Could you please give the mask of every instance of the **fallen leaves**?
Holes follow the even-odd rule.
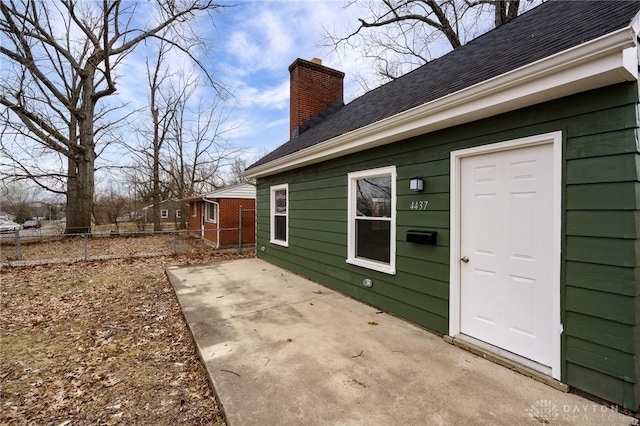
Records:
[[[164,267],[197,262],[205,263],[236,258],[237,254],[215,255],[208,253],[136,258],[4,268],[0,269],[0,360],[0,377],[2,384],[0,391],[0,424],[154,424],[158,425],[189,424],[222,424],[223,420],[208,381],[206,373],[196,354],[192,340],[172,289],[164,273]]]

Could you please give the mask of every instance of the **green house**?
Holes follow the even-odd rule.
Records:
[[[549,1],[458,49],[346,104],[342,103],[342,73],[315,61],[296,60],[291,66],[291,139],[252,165],[245,175],[257,179],[257,254],[261,258],[440,334],[448,341],[483,351],[561,386],[568,386],[636,412],[640,404],[640,171],[638,58],[639,2],[575,2]]]

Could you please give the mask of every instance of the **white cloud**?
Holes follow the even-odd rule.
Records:
[[[345,72],[345,98],[350,99],[361,93],[361,89],[354,79],[355,71],[364,69],[364,65],[356,51],[341,55],[319,45],[325,28],[332,30],[344,29],[351,22],[357,22],[354,8],[343,8],[342,1],[247,1],[225,11],[217,31],[222,52],[215,64],[217,72],[230,87],[240,105],[236,115],[236,121],[253,129],[238,129],[229,138],[245,146],[259,144],[273,148],[286,140],[288,133],[289,75],[288,67],[298,57],[309,60],[315,57],[321,58],[325,65]]]
[[[268,87],[261,89],[251,86],[244,85],[236,90],[236,96],[243,108],[254,107],[279,110],[288,108],[289,104],[289,82],[288,80],[281,83],[276,86]]]

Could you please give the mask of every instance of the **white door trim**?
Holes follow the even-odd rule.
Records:
[[[548,133],[451,152],[450,163],[450,287],[449,310],[449,336],[454,337],[460,334],[460,302],[461,298],[460,261],[461,256],[460,247],[461,236],[460,231],[460,210],[461,184],[460,180],[461,166],[461,160],[466,157],[549,143],[553,144],[553,221],[552,230],[553,236],[552,271],[553,281],[552,322],[554,329],[552,333],[557,337],[552,343],[553,361],[551,366],[551,376],[557,380],[561,379],[560,345],[562,329],[560,314],[560,278],[561,256],[561,203],[562,181],[562,131]]]

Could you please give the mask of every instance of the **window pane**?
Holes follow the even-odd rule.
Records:
[[[382,177],[360,179],[356,180],[357,216],[376,217],[391,217],[391,176],[384,176]]]
[[[282,241],[287,241],[286,230],[286,216],[274,215],[274,223],[275,227],[274,232],[274,239]]]
[[[386,263],[390,263],[390,247],[391,225],[390,221],[376,220],[356,220],[356,257],[365,258]]]
[[[208,215],[207,220],[211,221],[215,221],[216,219],[216,205],[214,204],[209,204],[211,203],[207,204],[207,209]]]
[[[278,214],[286,214],[287,212],[287,193],[286,189],[281,189],[283,190],[279,190],[275,191],[275,213]]]

